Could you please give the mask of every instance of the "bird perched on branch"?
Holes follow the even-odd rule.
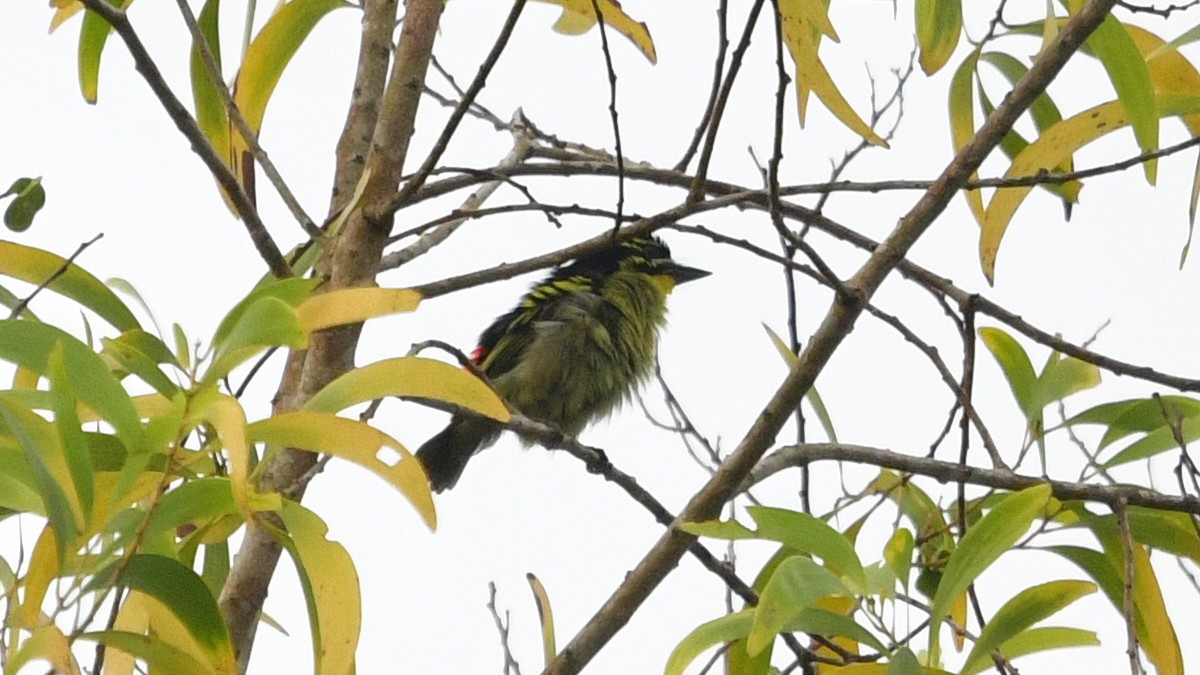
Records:
[[[481,335],[480,344],[471,357],[504,400],[528,417],[555,425],[566,434],[576,435],[590,422],[606,415],[627,398],[653,368],[658,332],[666,320],[666,297],[677,284],[707,276],[709,272],[675,263],[667,246],[655,236],[624,240],[611,247],[563,266],[529,290],[514,309],[495,320]],[[455,416],[444,430],[425,443],[416,454],[436,492],[454,487],[471,456],[494,442],[502,430],[496,424],[482,418]]]

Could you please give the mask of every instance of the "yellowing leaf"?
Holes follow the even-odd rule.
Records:
[[[829,19],[827,9],[822,0],[779,0],[779,9],[784,38],[795,65],[797,100],[800,123],[804,125],[809,92],[813,92],[839,121],[872,144],[888,147],[886,142],[857,115],[842,95],[817,55],[822,37],[829,37],[836,40],[836,34]]]
[[[956,154],[971,140],[975,133],[972,87],[980,52],[976,48],[955,72],[950,84],[948,105],[953,149]],[[979,188],[966,190],[964,194],[969,208],[978,223],[982,224],[984,219],[984,210],[982,198]],[[969,180],[974,181],[979,177],[977,171],[971,174]]]
[[[234,100],[249,128],[255,134],[259,133],[267,105],[282,74],[293,56],[319,21],[332,10],[351,5],[343,0],[291,0],[279,8],[253,40],[247,50],[237,77],[234,89]],[[246,185],[245,167],[253,167],[251,163],[243,164],[243,157],[249,154],[249,144],[235,129],[230,135],[229,162],[242,184]]]
[[[962,31],[962,13],[961,0],[915,0],[917,38],[920,49],[919,61],[925,74],[932,74],[940,69],[949,59],[957,45]]]
[[[286,527],[286,532],[270,529],[295,561],[308,606],[314,654],[315,673],[341,674],[354,672],[354,659],[361,627],[361,600],[358,576],[351,557],[341,544],[327,539],[328,527],[319,517],[298,503],[286,501],[279,514]]]
[[[56,8],[49,27],[49,32],[53,32],[66,21],[76,14],[84,9],[84,5],[78,0],[52,0],[50,5]]]
[[[8,276],[35,285],[46,284],[46,288],[76,302],[95,313],[114,327],[122,331],[140,328],[138,321],[126,305],[102,282],[84,269],[51,252],[7,241],[0,241],[0,274]],[[54,277],[61,269],[62,273]]]
[[[478,413],[501,422],[507,422],[511,416],[501,399],[485,384],[469,372],[440,361],[417,357],[404,357],[385,360],[357,368],[336,379],[311,398],[303,408],[309,411],[335,413],[357,404],[389,396],[404,398],[433,399],[472,409]]]
[[[296,309],[301,328],[308,333],[334,326],[356,323],[382,315],[414,311],[420,302],[422,296],[417,291],[406,289],[388,289],[372,287],[363,287],[336,290],[313,296],[302,302]]]
[[[206,420],[215,429],[229,457],[230,463],[230,480],[234,499],[243,517],[248,521],[252,519],[254,511],[250,494],[249,477],[250,451],[247,436],[245,413],[238,401],[232,397],[218,394],[213,390],[208,390],[197,396],[193,402],[192,421]]]
[[[436,529],[436,514],[427,479],[421,466],[403,445],[387,434],[364,423],[323,413],[301,411],[279,415],[256,422],[247,427],[246,432],[252,442],[263,442],[283,447],[297,447],[316,452],[323,452],[349,460],[371,471],[400,491],[413,505],[431,529]],[[400,454],[400,461],[390,464],[379,458],[380,451],[388,447]]]
[[[596,0],[606,27],[610,27],[630,39],[651,63],[656,63],[657,57],[655,47],[649,31],[645,23],[636,21],[626,14],[617,0]],[[578,35],[589,31],[597,22],[592,0],[540,0],[561,7],[563,12],[553,27],[559,33],[569,35]]]
[[[1130,124],[1123,105],[1116,100],[1092,108],[1065,120],[1047,130],[1020,153],[1005,174],[1005,178],[1035,176],[1042,171],[1050,170],[1078,149],[1104,135]],[[996,259],[999,247],[1008,226],[1017,209],[1032,188],[1025,186],[998,188],[987,208],[980,240],[980,260],[984,273],[990,282],[994,281]],[[1164,95],[1159,96],[1158,112],[1165,117],[1200,113],[1200,96]]]
[[[63,675],[79,675],[81,671],[71,652],[70,643],[60,629],[52,624],[46,624],[33,629],[32,633],[21,645],[14,658],[7,665],[6,672],[17,673],[25,665],[36,659],[43,659],[51,665],[53,672]]]

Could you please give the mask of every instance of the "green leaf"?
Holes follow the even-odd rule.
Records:
[[[860,590],[866,587],[866,577],[861,563],[853,547],[843,535],[823,521],[805,513],[769,507],[751,506],[747,510],[758,526],[757,533],[759,537],[777,541],[796,550],[819,557],[836,573],[844,574]]]
[[[806,392],[805,397],[812,408],[827,437],[831,443],[838,443],[838,438],[831,417],[815,385]],[[763,326],[771,340],[789,368],[794,367],[797,357],[777,334],[768,326],[764,322]]]
[[[925,74],[932,74],[941,69],[953,54],[962,32],[962,13],[961,0],[915,0],[917,41],[920,48],[920,64]]]
[[[1097,586],[1093,583],[1073,580],[1059,580],[1045,583],[1025,589],[1005,603],[988,621],[964,662],[963,671],[981,669],[991,662],[990,653],[1002,644],[1026,631],[1038,622],[1047,618],[1082,597],[1095,592]]]
[[[112,424],[129,450],[134,451],[143,447],[144,435],[138,415],[128,395],[100,357],[76,338],[50,325],[18,320],[0,320],[0,358],[39,374],[46,375],[50,355],[57,345],[62,344],[64,363],[73,398],[87,405],[102,419]]]
[[[923,669],[916,657],[908,647],[901,647],[892,654],[888,661],[887,675],[922,675]]]
[[[106,286],[98,279],[78,266],[55,254],[39,249],[10,242],[0,241],[0,273],[7,276],[35,285],[44,285],[47,289],[71,299],[94,312],[120,331],[140,328],[139,323],[127,306]]]
[[[1038,377],[1038,396],[1040,405],[1043,406],[1058,402],[1074,394],[1099,385],[1101,381],[1100,370],[1094,365],[1072,357],[1063,357],[1057,352],[1052,352],[1047,363]]]
[[[146,634],[115,630],[107,630],[85,633],[80,638],[97,642],[146,662],[152,672],[164,675],[191,675],[212,672],[212,668],[198,661],[185,651],[164,641],[153,632]]]
[[[51,528],[57,541],[59,551],[71,551],[77,534],[83,527],[82,510],[78,504],[69,471],[62,456],[62,450],[50,424],[39,416],[0,393],[0,431],[15,439],[22,451],[36,481],[37,490]]]
[[[736,521],[719,521],[715,520],[702,522],[685,522],[680,525],[680,529],[693,535],[733,541],[734,540],[753,539],[759,536],[756,532]]]
[[[213,343],[216,350],[213,361],[201,380],[201,384],[212,384],[222,378],[239,365],[270,347],[285,346],[291,349],[303,349],[307,347],[308,337],[301,326],[295,309],[277,298],[266,297],[257,300],[248,307],[220,344]]]
[[[218,326],[211,341],[214,349],[220,350],[229,342],[231,334],[243,320],[245,315],[253,305],[266,298],[276,299],[293,308],[298,307],[322,281],[318,279],[295,278],[278,280],[273,279],[256,287],[229,311]]]
[[[81,94],[88,103],[96,103],[98,95],[98,81],[101,56],[112,28],[102,17],[91,11],[86,11],[81,28],[78,55]],[[108,0],[109,4],[119,9],[124,9],[133,0]]]
[[[63,458],[70,476],[70,485],[74,490],[76,502],[81,511],[78,523],[82,531],[91,521],[94,499],[93,468],[89,449],[76,408],[76,402],[64,361],[63,343],[59,342],[49,356],[47,367],[55,424]],[[63,483],[62,488],[67,489],[68,485]]]
[[[682,675],[687,666],[706,650],[716,645],[739,639],[748,635],[754,620],[755,609],[750,608],[712,620],[702,624],[693,630],[677,645],[668,658],[664,675]]]
[[[917,528],[917,539],[922,541],[920,563],[924,570],[938,570],[942,568],[956,545],[949,531],[941,509],[927,494],[914,484],[901,478],[891,471],[883,470],[869,488],[874,494],[883,494],[895,502]]]
[[[28,229],[37,213],[45,204],[45,190],[39,177],[35,179],[25,178],[16,179],[7,192],[0,194],[0,199],[9,196],[15,196],[12,202],[5,211],[4,218],[5,225],[14,232],[22,232]]]
[[[963,62],[953,75],[949,89],[948,106],[952,146],[956,154],[975,136],[975,118],[972,94],[972,85],[980,54],[977,48]],[[978,224],[983,222],[984,210],[981,193],[978,188],[965,191],[965,198],[972,214]],[[978,179],[978,172],[974,171],[969,178],[973,181]]]
[[[1032,420],[1035,415],[1040,416],[1041,407],[1038,400],[1038,379],[1027,354],[1018,342],[1001,329],[990,327],[979,328],[979,336],[1000,366],[1008,382],[1019,407],[1027,420]]]
[[[768,581],[761,595],[759,604],[755,610],[753,624],[747,638],[747,651],[750,656],[756,655],[768,646],[779,632],[803,610],[811,607],[816,600],[833,595],[852,596],[850,592],[832,572],[802,555],[796,555],[782,562]]]
[[[1048,650],[1087,646],[1099,646],[1100,642],[1095,632],[1076,628],[1058,627],[1039,627],[1026,630],[1001,644],[999,649],[1010,661],[1022,656]],[[976,675],[992,667],[992,661],[984,659],[961,671],[960,675]]]
[[[121,578],[117,580],[112,578],[117,570],[117,564],[112,565],[98,576],[110,583],[116,582],[131,589],[142,592],[160,602],[181,622],[211,663],[221,672],[234,672],[234,657],[229,635],[215,599],[202,579],[177,560],[155,554],[135,554],[129,561]]]
[[[940,623],[948,613],[952,604],[984,570],[1009,549],[1027,532],[1034,519],[1045,510],[1051,495],[1050,485],[1041,484],[1007,496],[968,530],[960,540],[957,548],[949,558],[931,605],[930,650],[936,662]]]
[[[102,338],[103,352],[114,360],[126,371],[135,375],[165,397],[170,398],[179,392],[179,388],[156,364],[167,363],[179,367],[173,355],[155,336],[140,330],[127,331],[114,339]]]
[[[271,527],[272,533],[293,559],[303,588],[309,612],[315,673],[353,673],[355,653],[361,628],[361,602],[358,578],[352,559],[342,545],[327,539],[328,527],[317,515],[295,502],[285,501],[280,512],[286,532]]]
[[[1079,413],[1066,421],[1065,425],[1098,424],[1108,427],[1098,446],[1102,449],[1124,437],[1140,432],[1149,432],[1167,425],[1168,416],[1176,420],[1186,417],[1200,416],[1200,401],[1182,396],[1168,395],[1139,399],[1131,399],[1101,404]]]
[[[904,588],[907,589],[912,565],[912,555],[914,547],[914,540],[913,533],[908,528],[898,528],[886,544],[884,550],[884,559]]]
[[[1136,44],[1122,23],[1110,13],[1086,40],[1086,45],[1100,60],[1108,74],[1119,100],[1127,114],[1142,152],[1150,152],[1158,149],[1159,129],[1159,113],[1157,100],[1147,64]],[[1157,160],[1148,160],[1142,164],[1148,183],[1155,184]]]
[[[190,77],[197,124],[206,138],[220,156],[225,157],[229,147],[229,138],[230,128],[226,108],[219,91],[218,87],[226,87],[224,81],[213,82],[204,65],[198,44],[193,40],[190,56]],[[204,4],[198,19],[199,26],[220,73],[222,61],[219,29],[220,11],[220,0],[207,0]]]

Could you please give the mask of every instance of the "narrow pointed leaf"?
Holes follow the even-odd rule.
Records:
[[[631,40],[651,63],[656,63],[657,57],[654,44],[646,24],[635,20],[626,14],[617,0],[596,0],[606,27],[615,30]],[[597,24],[595,9],[591,0],[540,0],[561,7],[563,13],[554,25],[554,31],[568,35],[577,35],[585,33]]]
[[[750,656],[756,655],[770,644],[778,633],[803,610],[811,607],[816,600],[832,595],[852,595],[833,573],[804,556],[796,555],[782,562],[768,581],[760,597],[759,605],[755,608],[753,624],[747,639],[747,651]]]
[[[325,413],[302,411],[277,415],[247,426],[246,433],[252,443],[263,442],[281,447],[294,447],[331,454],[351,461],[371,471],[397,489],[415,508],[431,529],[436,529],[436,515],[426,476],[420,465],[403,445],[387,434],[364,423]],[[400,455],[400,461],[390,464],[380,459],[379,455],[387,447]]]
[[[373,287],[362,287],[336,290],[309,297],[296,308],[302,329],[308,333],[330,327],[362,322],[374,317],[397,313],[415,311],[422,297],[417,291],[407,289],[389,289]]]
[[[55,254],[39,249],[10,242],[0,241],[0,274],[36,285],[44,284],[47,289],[75,301],[95,313],[117,329],[124,331],[140,327],[137,320],[127,306],[101,281],[80,267]],[[64,271],[55,277],[60,270]]]
[[[964,662],[963,670],[972,670],[977,666],[991,663],[990,653],[1002,644],[1030,629],[1034,624],[1047,618],[1082,597],[1095,592],[1096,585],[1089,582],[1070,580],[1059,580],[1037,585],[1023,590],[1004,604],[988,621]]]
[[[304,406],[307,411],[335,413],[357,404],[388,396],[438,400],[469,408],[484,416],[503,422],[507,421],[511,416],[501,399],[488,387],[470,373],[440,361],[417,357],[405,357],[385,360],[357,368],[336,379],[311,398]]]
[[[1036,517],[1044,511],[1051,495],[1050,485],[1042,484],[1008,495],[966,532],[948,561],[931,605],[931,651],[936,655],[940,623],[950,610],[951,606],[976,578],[1025,534]]]

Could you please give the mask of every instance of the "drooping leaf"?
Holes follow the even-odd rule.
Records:
[[[977,48],[967,57],[955,72],[950,82],[948,105],[952,146],[956,154],[975,136],[975,117],[972,92],[972,87],[980,54]],[[968,206],[977,223],[983,224],[984,210],[982,196],[978,187],[964,191]],[[974,181],[978,179],[978,172],[974,170],[968,180]]]
[[[358,576],[351,557],[342,545],[327,538],[328,527],[319,516],[297,503],[285,500],[279,513],[287,531],[270,528],[277,539],[293,558],[304,591],[309,613],[315,669],[316,673],[352,673],[361,625],[361,601]]]
[[[831,443],[838,443],[838,438],[832,420],[823,400],[814,384],[805,394],[806,399],[812,407],[823,430]],[[789,368],[793,367],[797,357],[783,340],[768,326],[764,322],[763,326],[771,340]]]
[[[1005,332],[994,327],[982,327],[978,332],[981,339],[999,364],[1023,414],[1028,419],[1041,410],[1038,399],[1038,379],[1028,355],[1018,342]]]
[[[127,306],[106,286],[98,279],[80,267],[55,254],[39,249],[11,242],[0,241],[0,274],[36,285],[44,284],[47,289],[74,301],[94,312],[120,331],[140,328],[139,323]]]
[[[875,132],[853,109],[841,93],[819,57],[818,52],[822,39],[827,37],[835,41],[839,38],[828,16],[828,9],[822,0],[780,0],[778,4],[784,39],[795,65],[797,101],[800,123],[804,126],[809,93],[814,93],[838,120],[870,143],[883,147],[888,147],[886,141]]]
[[[313,412],[335,413],[357,404],[389,396],[443,401],[471,409],[480,414],[505,423],[511,416],[501,399],[477,378],[465,371],[440,361],[418,357],[403,357],[384,360],[354,369],[336,379],[316,394],[305,404],[304,409]]]
[[[190,58],[190,77],[197,125],[216,151],[229,163],[227,154],[229,147],[229,123],[226,108],[217,88],[226,86],[223,80],[214,82],[204,64],[199,45],[193,42]],[[220,0],[206,0],[197,21],[220,74],[222,57],[219,28],[220,10]]]
[[[155,633],[146,634],[116,630],[108,630],[84,633],[81,638],[103,644],[111,651],[117,650],[137,659],[145,661],[153,672],[165,675],[193,675],[215,672],[212,667],[197,660],[187,652],[164,641]],[[112,667],[106,661],[105,673],[112,673]]]
[[[646,24],[635,20],[626,14],[617,0],[596,0],[606,27],[613,29],[631,40],[651,63],[656,63],[657,59],[656,49]],[[555,31],[567,35],[579,35],[585,33],[598,23],[592,0],[540,0],[561,7],[563,12],[553,27]]]
[[[917,41],[920,49],[919,61],[923,70],[927,75],[931,75],[939,70],[946,64],[956,48],[962,32],[962,13],[961,0],[916,0],[915,4]]]
[[[1131,124],[1121,102],[1113,101],[1092,108],[1063,121],[1047,130],[1020,153],[1005,173],[1006,178],[1035,176],[1040,171],[1052,169],[1077,150],[1098,138]],[[996,259],[1000,244],[1015,212],[1031,189],[1027,186],[998,188],[987,207],[980,242],[980,258],[982,268],[989,282],[994,281]],[[1160,116],[1179,116],[1200,113],[1200,96],[1163,94],[1158,97],[1157,111]]]
[[[81,93],[88,103],[96,103],[98,95],[98,81],[101,56],[111,31],[111,26],[96,13],[89,11],[85,14],[81,29],[78,54]],[[125,9],[133,0],[109,0],[110,4],[119,9]]]
[[[544,666],[548,666],[557,654],[556,639],[553,613],[548,593],[539,579],[533,573],[527,573],[526,578],[533,594],[539,618],[539,622],[542,639]]]
[[[963,671],[975,669],[991,663],[990,655],[993,649],[1029,630],[1036,623],[1047,618],[1085,595],[1095,592],[1097,586],[1093,583],[1073,580],[1060,580],[1040,584],[1023,590],[1004,604],[987,622],[963,664]]]
[[[280,447],[294,447],[331,454],[351,461],[371,471],[397,489],[416,509],[431,529],[436,529],[436,514],[427,479],[420,465],[403,445],[387,434],[364,423],[325,413],[301,411],[279,415],[256,422],[247,427],[246,434],[252,443],[263,442]],[[379,457],[386,448],[392,450],[400,457],[399,461],[389,463]]]

